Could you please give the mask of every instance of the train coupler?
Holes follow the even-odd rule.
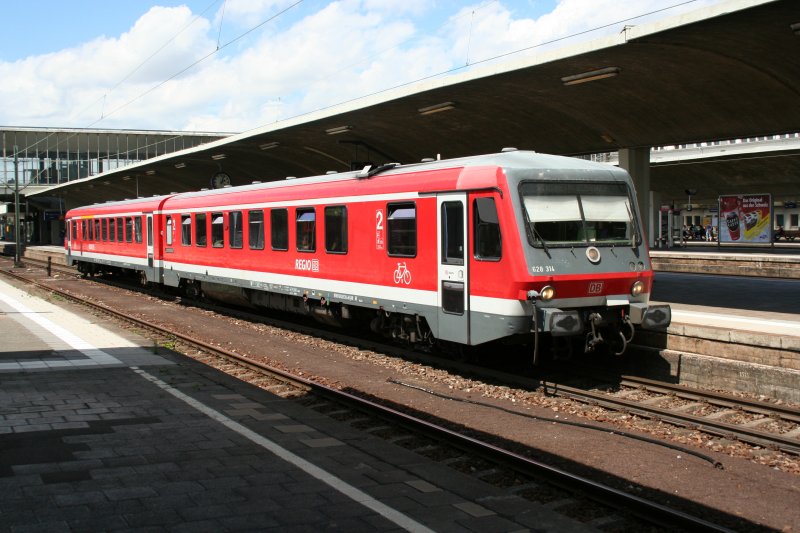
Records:
[[[602,333],[598,331],[598,327],[603,321],[602,316],[598,313],[591,313],[588,317],[588,321],[590,325],[591,329],[589,333],[587,333],[585,347],[585,353],[589,353],[595,350],[597,347],[605,342],[602,336]]]

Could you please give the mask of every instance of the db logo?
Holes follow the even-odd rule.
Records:
[[[588,294],[601,294],[603,290],[604,284],[604,282],[600,282],[596,281],[594,282],[590,282],[588,288]]]

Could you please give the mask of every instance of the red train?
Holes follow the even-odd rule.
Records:
[[[412,343],[435,343],[451,347],[473,346],[499,340],[531,342],[535,360],[542,347],[576,340],[587,351],[604,344],[620,354],[634,335],[634,325],[662,329],[670,323],[670,307],[648,305],[653,274],[636,208],[635,193],[628,173],[616,167],[570,158],[512,150],[497,154],[408,165],[385,165],[358,171],[92,205],[67,212],[66,261],[86,274],[110,271],[136,273],[142,281],[180,288],[183,294],[311,315],[330,324],[369,323],[374,331]]]

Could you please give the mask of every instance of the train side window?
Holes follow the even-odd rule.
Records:
[[[220,212],[211,213],[211,233],[212,247],[216,248],[220,248],[224,247],[224,215]]]
[[[101,232],[103,242],[108,240],[108,219],[104,218],[101,221]]]
[[[86,220],[82,220],[81,222],[82,236],[82,240],[87,242],[88,238],[88,230],[86,222]]]
[[[464,265],[464,249],[463,204],[459,201],[442,202],[441,209],[442,230],[441,249],[442,264],[460,265]]]
[[[181,244],[184,246],[189,246],[192,244],[191,241],[191,215],[186,214],[181,216]]]
[[[501,259],[502,241],[498,216],[494,199],[492,198],[476,198],[473,203],[473,226],[475,249],[474,251],[476,260],[489,261],[497,261]]]
[[[133,221],[132,217],[125,217],[125,240],[129,243],[133,242]]]
[[[298,251],[313,252],[316,248],[315,238],[316,234],[316,214],[314,208],[296,208],[296,247]]]
[[[78,231],[77,226],[77,221],[71,221],[70,228],[71,226],[71,236],[72,240],[77,240]]]
[[[201,247],[207,246],[207,217],[205,213],[197,213],[195,216],[195,240],[196,246]]]
[[[99,241],[101,240],[101,232],[100,219],[94,219],[94,240]]]
[[[116,241],[116,219],[114,218],[110,218],[108,222],[109,224],[109,235],[108,239],[111,243],[112,242]]]
[[[123,218],[118,218],[117,221],[117,236],[118,242],[123,242],[124,240],[124,227]]]
[[[331,253],[340,253],[345,254],[348,250],[348,231],[347,206],[330,206],[325,208],[324,212],[325,228],[325,244],[326,252]]]
[[[134,230],[135,242],[141,244],[143,239],[142,224],[142,216],[138,216],[134,218]]]
[[[165,241],[166,246],[172,246],[173,240],[173,219],[171,215],[167,215],[166,218]]]
[[[233,211],[228,213],[229,233],[229,246],[232,248],[243,248],[243,219],[241,211]]]
[[[249,248],[260,250],[264,249],[264,216],[262,210],[252,210],[248,212],[248,230]]]
[[[416,207],[414,203],[387,204],[387,248],[389,256],[397,256],[412,257],[416,256],[417,248]]]
[[[271,230],[271,246],[274,251],[288,251],[288,209],[273,209],[270,214]]]

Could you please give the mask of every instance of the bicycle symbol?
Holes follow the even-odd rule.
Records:
[[[407,285],[411,284],[411,274],[410,270],[408,270],[405,262],[399,263],[397,264],[397,268],[394,272],[394,280],[395,284],[400,284],[401,282]]]

